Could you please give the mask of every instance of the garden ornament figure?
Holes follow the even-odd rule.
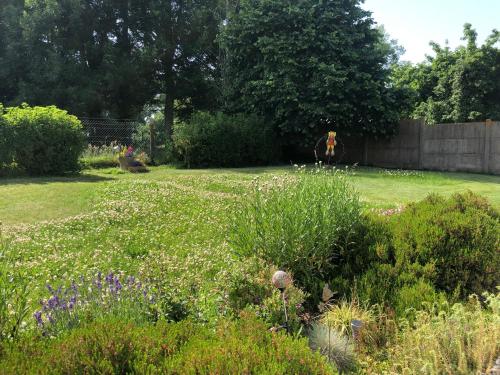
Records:
[[[283,303],[285,319],[285,323],[278,328],[283,328],[287,330],[289,329],[288,324],[288,318],[286,306],[285,291],[286,287],[290,284],[291,280],[289,276],[286,272],[280,270],[276,271],[272,277],[272,282],[275,287],[280,290],[281,295]]]
[[[315,145],[314,150],[314,155],[317,163],[320,161],[320,158],[324,158],[327,164],[330,165],[333,157],[335,157],[339,163],[341,156],[339,157],[336,148],[338,149],[337,131],[330,130],[319,139]],[[341,150],[343,149],[343,145],[341,141],[340,144]],[[325,147],[325,151],[322,150],[323,146]]]
[[[336,132],[334,131],[329,131],[328,133],[328,137],[326,143],[326,151],[325,155],[330,157],[335,155],[335,153],[334,149],[337,143],[335,138],[336,136]]]

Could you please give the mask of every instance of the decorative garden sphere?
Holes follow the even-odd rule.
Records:
[[[275,287],[281,290],[285,289],[290,283],[290,279],[289,275],[285,272],[280,270],[277,270],[272,277],[272,282]]]

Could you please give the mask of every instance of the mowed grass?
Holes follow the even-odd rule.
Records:
[[[66,285],[82,277],[89,278],[99,273],[117,272],[138,277],[145,280],[160,279],[180,303],[199,318],[208,321],[224,312],[228,291],[228,271],[235,270],[245,274],[245,263],[234,255],[228,242],[231,229],[243,198],[252,192],[254,179],[272,180],[272,176],[294,172],[291,167],[213,170],[181,170],[158,166],[147,174],[120,173],[117,169],[87,171],[78,176],[61,178],[24,178],[0,180],[0,215],[2,223],[0,238],[0,254],[8,259],[13,273],[19,273],[28,284],[31,313],[39,307],[39,300],[48,297],[47,284],[55,286]],[[496,207],[500,206],[500,177],[459,174],[388,172],[383,170],[362,168],[353,172],[348,178],[361,195],[366,207],[393,207],[411,200],[419,199],[431,192],[448,194],[468,189],[488,197]],[[34,321],[30,318],[27,326],[33,325]]]
[[[8,225],[26,223],[32,223],[69,217],[92,211],[95,203],[98,199],[97,192],[104,186],[123,181],[166,181],[202,191],[244,193],[249,181],[258,176],[266,176],[292,172],[292,167],[282,167],[226,169],[184,170],[162,167],[157,167],[147,174],[134,175],[111,169],[86,171],[79,176],[59,178],[26,178],[0,179],[0,222]],[[349,179],[359,193],[362,200],[369,207],[377,207],[390,208],[415,200],[421,199],[430,193],[449,195],[455,192],[469,190],[487,197],[495,207],[500,208],[500,176],[458,173],[420,172],[393,171],[374,168],[358,168]],[[209,183],[202,177],[211,176]]]

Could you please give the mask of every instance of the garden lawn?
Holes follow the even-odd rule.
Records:
[[[243,193],[246,187],[253,177],[257,176],[287,173],[292,168],[283,167],[240,169],[181,170],[163,167],[152,168],[152,173],[136,175],[121,172],[116,169],[110,169],[86,171],[80,176],[61,178],[24,178],[0,179],[0,221],[4,224],[37,223],[41,221],[64,218],[92,211],[94,203],[99,200],[98,193],[103,186],[128,181],[167,181],[171,184],[194,187],[199,191],[205,191]],[[390,208],[414,200],[420,199],[432,192],[447,195],[460,191],[469,190],[487,197],[496,208],[500,208],[500,176],[473,174],[385,170],[376,168],[358,168],[350,179],[367,206]],[[208,175],[210,182],[205,182]]]
[[[232,254],[227,241],[233,215],[255,178],[270,179],[273,175],[293,172],[289,167],[223,170],[178,170],[159,166],[147,174],[120,173],[117,169],[84,172],[81,176],[61,178],[0,179],[0,217],[3,224],[0,251],[10,259],[14,269],[29,283],[31,312],[39,307],[39,300],[48,296],[46,283],[56,286],[69,283],[82,276],[90,277],[99,272],[120,272],[142,278],[160,278],[183,307],[203,320],[209,321],[220,316],[224,308],[226,269],[237,267],[239,262]],[[367,207],[392,207],[422,198],[430,192],[449,194],[468,189],[488,197],[495,207],[500,207],[500,177],[463,174],[420,172],[391,172],[378,169],[360,168],[348,178],[360,194]]]

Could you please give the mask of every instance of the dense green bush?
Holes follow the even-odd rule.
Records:
[[[499,214],[484,198],[469,192],[447,198],[431,195],[419,202],[409,204],[402,213],[388,217],[372,217],[370,226],[371,240],[370,251],[372,260],[369,269],[357,280],[357,291],[361,298],[376,303],[388,303],[395,308],[398,315],[407,315],[408,309],[420,309],[424,303],[440,302],[447,298],[462,300],[472,293],[479,294],[485,291],[493,291],[498,283],[500,237]]]
[[[13,130],[12,127],[8,126],[7,120],[4,117],[4,108],[0,102],[0,169],[2,169],[2,166],[9,165],[13,162],[14,158]]]
[[[279,147],[272,128],[257,116],[245,114],[231,115],[226,115],[222,113],[211,114],[206,112],[199,112],[194,114],[188,122],[175,123],[173,137],[174,145],[188,167],[234,167],[256,165],[265,165],[277,160]]]
[[[298,286],[310,294],[310,301],[318,302],[323,284],[339,276],[352,279],[356,270],[357,253],[363,240],[362,209],[358,197],[349,185],[342,173],[319,170],[312,173],[298,174],[281,178],[276,178],[269,182],[262,184],[257,183],[254,192],[235,215],[231,241],[234,251],[241,256],[258,256],[283,269],[292,271]]]
[[[68,113],[53,106],[47,107],[31,107],[24,105],[20,107],[7,108],[4,117],[8,127],[12,127],[13,135],[14,157],[16,164],[31,175],[57,174],[79,170],[78,159],[84,148],[84,139],[80,121],[74,116],[69,115]]]
[[[237,321],[221,321],[215,330],[186,321],[175,323],[140,326],[115,320],[93,323],[73,331],[66,336],[55,340],[48,340],[40,337],[35,339],[31,338],[6,349],[6,357],[0,365],[4,374],[34,373],[39,374],[67,374],[90,373],[123,374],[127,373],[152,374],[168,373],[183,374],[236,374],[243,373],[266,374],[333,374],[334,371],[318,353],[311,352],[305,339],[295,339],[287,335],[270,333],[265,325],[248,314]]]
[[[470,192],[462,194],[456,194],[447,199],[433,194],[422,201],[408,205],[402,214],[394,218],[392,223],[393,243],[395,254],[395,264],[400,273],[400,277],[407,277],[411,282],[415,278],[423,277],[429,281],[439,290],[464,298],[473,293],[480,294],[485,291],[493,291],[498,283],[498,271],[500,267],[500,236],[499,213],[489,205],[485,199]]]

